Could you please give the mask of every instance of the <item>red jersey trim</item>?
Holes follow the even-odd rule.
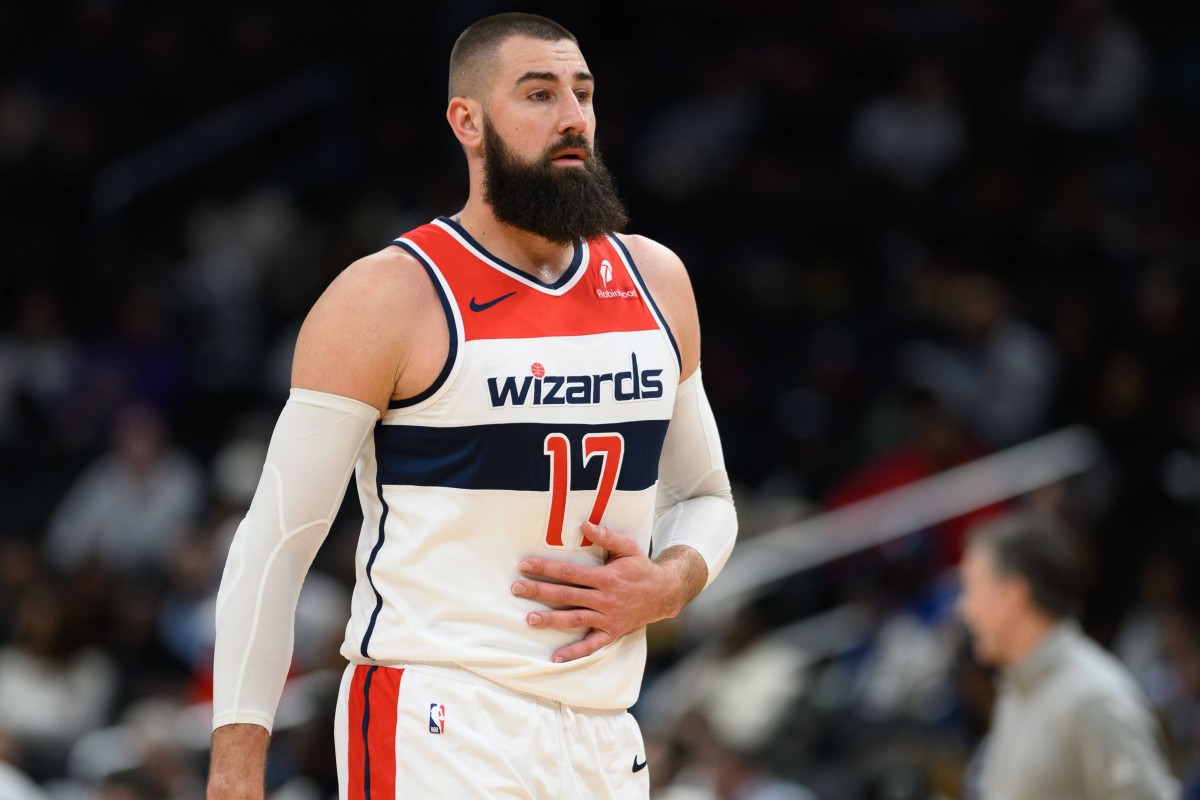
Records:
[[[530,287],[547,294],[561,295],[570,290],[580,275],[580,267],[589,264],[589,243],[585,241],[575,243],[572,261],[559,279],[552,283],[546,283],[494,255],[478,242],[458,223],[448,217],[437,217],[431,224],[441,227],[469,252],[485,264]]]
[[[515,339],[572,336],[661,329],[661,323],[643,298],[644,288],[626,261],[609,240],[601,238],[585,243],[576,254],[583,259],[567,282],[552,293],[543,284],[511,274],[512,267],[499,267],[464,241],[445,223],[437,221],[412,231],[404,237],[419,246],[447,285],[450,304],[457,308],[465,341],[484,339]]]

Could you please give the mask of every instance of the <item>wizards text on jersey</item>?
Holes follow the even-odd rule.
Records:
[[[493,408],[508,406],[581,405],[599,405],[610,390],[613,401],[619,402],[656,399],[663,396],[662,368],[640,370],[636,353],[630,353],[630,370],[603,374],[561,375],[548,374],[538,361],[531,365],[531,374],[525,376],[491,377],[487,379],[490,401]]]

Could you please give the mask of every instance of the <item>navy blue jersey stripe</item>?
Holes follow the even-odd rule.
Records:
[[[432,384],[426,389],[413,397],[389,401],[389,408],[401,408],[413,406],[431,397],[447,380],[457,356],[458,344],[458,332],[450,300],[432,265],[406,242],[398,240],[391,243],[404,249],[420,262],[428,274],[439,296],[447,322],[449,331],[449,351],[442,369]]]
[[[371,774],[369,733],[370,711],[370,688],[374,674],[378,667],[372,665],[368,670],[363,684],[364,706],[361,729],[363,740],[364,800],[370,800],[371,794],[371,787],[370,780]]]
[[[385,527],[389,508],[383,493],[382,470],[377,466],[376,484],[377,496],[381,505],[381,511],[378,529],[378,538],[365,568],[366,577],[376,599],[376,604],[365,632],[360,647],[360,652],[364,658],[369,658],[368,647],[379,615],[382,609],[383,601],[381,594],[375,586],[372,572],[373,566],[385,540]],[[376,427],[377,439],[379,428],[384,426],[377,423]]]
[[[563,275],[553,283],[547,283],[537,278],[534,274],[518,268],[504,261],[493,254],[479,243],[457,222],[449,217],[442,216],[437,218],[451,227],[477,250],[493,262],[523,279],[537,284],[547,289],[557,289],[567,284],[582,265],[583,249],[580,242],[575,242],[574,247],[573,259]]]
[[[564,434],[570,442],[570,490],[594,490],[599,484],[603,459],[595,455],[585,465],[583,440],[586,434],[619,433],[624,439],[624,453],[616,489],[622,491],[639,491],[653,486],[657,479],[658,465],[668,420],[643,420],[595,425],[526,423],[449,427],[397,425],[376,425],[375,441],[380,483],[387,485],[411,485],[483,490],[546,491],[550,485],[550,458],[544,453],[547,435]]]
[[[682,360],[680,351],[669,325],[654,300],[638,270],[632,257],[625,245],[614,233],[608,237],[609,239],[621,252],[643,294],[647,298],[654,313],[667,336],[674,351],[682,373]]]

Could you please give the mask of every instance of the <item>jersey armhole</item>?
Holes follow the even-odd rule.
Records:
[[[664,316],[658,307],[639,272],[631,255],[626,247],[615,234],[609,234],[608,238],[615,246],[628,271],[638,286],[651,312],[668,339],[675,355],[680,374],[682,374],[682,362],[681,353],[675,338]]]
[[[402,238],[392,242],[393,245],[400,247],[415,258],[425,270],[439,297],[448,326],[449,342],[447,357],[442,369],[429,387],[412,397],[389,401],[389,410],[413,407],[429,399],[441,389],[448,379],[456,361],[459,344],[459,328],[450,297],[439,272],[428,257],[414,243]]]

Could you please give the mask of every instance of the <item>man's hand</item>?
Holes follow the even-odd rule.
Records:
[[[211,759],[207,790],[207,800],[262,800],[264,793],[265,762],[270,735],[264,727],[253,724],[232,724],[217,728],[213,733]]]
[[[556,663],[582,658],[625,635],[658,620],[673,617],[706,585],[707,568],[699,553],[686,546],[671,547],[651,561],[632,538],[614,532],[604,526],[583,522],[583,533],[593,543],[605,548],[610,553],[604,565],[590,567],[541,558],[526,558],[518,566],[521,572],[534,579],[513,582],[512,590],[515,595],[569,607],[565,609],[530,612],[525,619],[530,626],[542,628],[591,628],[583,639],[554,651],[551,658]]]

